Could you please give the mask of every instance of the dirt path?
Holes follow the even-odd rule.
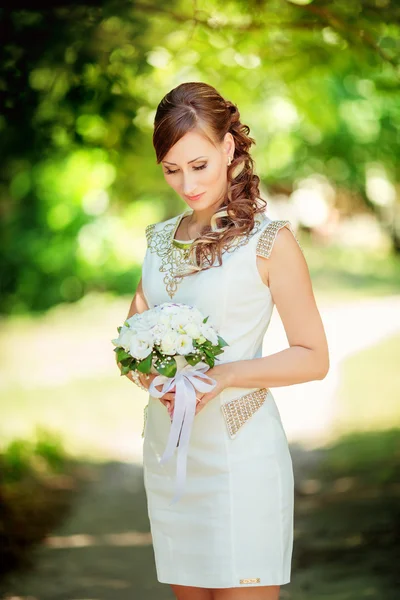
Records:
[[[87,484],[66,521],[32,553],[33,568],[28,572],[17,573],[8,578],[0,587],[1,600],[173,600],[174,596],[168,586],[157,581],[150,535],[142,469],[138,466],[115,462],[100,466],[87,465],[91,481]],[[292,454],[298,484],[306,478],[309,468],[318,459],[317,452],[306,452],[294,447]],[[284,586],[281,598],[291,598],[290,586]]]
[[[138,464],[116,462],[105,465],[88,465],[92,479],[78,499],[69,517],[32,555],[33,569],[29,572],[15,574],[0,586],[2,600],[155,600],[174,599],[169,586],[157,582],[149,526],[140,457],[136,456]],[[319,458],[320,450],[306,450],[298,442],[315,444],[328,430],[334,416],[334,397],[340,371],[340,364],[344,357],[400,330],[400,297],[394,297],[320,308],[331,349],[331,373],[325,380],[277,390],[275,394],[291,446],[297,488],[302,489]],[[281,598],[301,600],[319,597],[311,593],[314,575],[300,566],[300,570],[294,569],[292,582],[282,588]],[[265,353],[275,352],[274,345],[282,349],[282,333],[276,313],[265,343]],[[354,596],[343,595],[335,596],[346,599]],[[372,593],[371,598],[380,598]]]

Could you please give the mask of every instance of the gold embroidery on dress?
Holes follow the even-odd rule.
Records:
[[[148,405],[148,403],[144,408],[144,414],[143,427],[141,437],[144,438],[146,426],[147,419]]]
[[[256,254],[266,258],[269,258],[278,232],[281,228],[286,226],[292,233],[300,248],[304,255],[304,253],[299,241],[296,236],[293,228],[289,220],[276,220],[270,222],[265,228],[261,234],[258,240],[256,248]]]
[[[150,251],[157,254],[161,259],[161,264],[159,271],[165,273],[164,281],[168,295],[172,299],[176,292],[179,284],[185,278],[178,273],[184,272],[190,264],[189,257],[191,243],[183,244],[173,238],[180,222],[184,216],[192,212],[190,210],[184,212],[171,222],[161,225],[159,229],[156,229],[156,224],[151,224],[146,227],[146,235],[148,247]],[[251,237],[259,231],[263,221],[256,215],[254,227],[248,235],[235,237],[229,247],[223,250],[223,252],[231,252],[248,243]]]
[[[239,430],[254,414],[263,404],[265,402],[268,392],[268,388],[259,388],[259,389],[239,397],[233,399],[222,405],[221,408],[230,437],[234,438]]]
[[[253,578],[249,579],[240,579],[240,584],[261,583],[260,582],[260,578]]]

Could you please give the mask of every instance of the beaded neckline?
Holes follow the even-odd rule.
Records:
[[[187,209],[189,210],[184,211],[177,219],[175,226],[172,232],[171,239],[171,243],[175,246],[179,248],[185,249],[190,248],[191,244],[194,242],[196,238],[195,239],[185,240],[180,240],[175,238],[175,233],[183,219],[186,215],[193,214],[193,210]]]
[[[178,286],[183,280],[185,274],[193,268],[193,266],[189,257],[192,246],[192,241],[188,240],[175,240],[174,236],[177,229],[184,216],[193,212],[189,209],[181,214],[173,220],[167,223],[163,223],[160,228],[156,228],[156,224],[149,225],[146,229],[146,235],[150,252],[155,253],[159,256],[161,263],[159,267],[159,271],[166,274],[163,279],[167,292],[171,299],[175,295]],[[253,229],[248,235],[242,236],[236,236],[228,247],[223,249],[223,253],[231,253],[247,243],[261,228],[265,217],[257,215]]]

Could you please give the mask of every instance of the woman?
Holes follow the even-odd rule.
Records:
[[[190,439],[185,494],[177,504],[169,505],[174,493],[176,456],[164,465],[158,464],[168,437],[174,403],[174,389],[160,399],[150,396],[145,420],[143,454],[144,478],[158,580],[170,584],[178,600],[277,600],[280,586],[290,581],[293,535],[293,510],[294,492],[292,462],[282,422],[270,388],[325,378],[329,368],[327,341],[314,297],[308,269],[302,250],[289,221],[272,221],[265,213],[266,202],[259,195],[259,178],[254,173],[249,148],[254,141],[249,135],[249,128],[241,123],[238,108],[206,83],[193,82],[179,85],[164,97],[157,108],[153,140],[158,164],[162,165],[165,180],[186,203],[189,208],[178,216],[146,227],[148,247],[143,264],[142,275],[127,317],[167,301],[195,305],[207,316],[228,344],[216,365],[206,373],[218,382],[211,392],[197,395],[197,408]],[[262,357],[262,343],[275,304],[283,322],[290,347],[272,355]],[[128,376],[146,390],[154,377],[130,372]]]

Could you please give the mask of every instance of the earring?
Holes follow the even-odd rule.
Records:
[[[232,159],[229,155],[228,160],[227,166],[230,166],[232,162]]]

